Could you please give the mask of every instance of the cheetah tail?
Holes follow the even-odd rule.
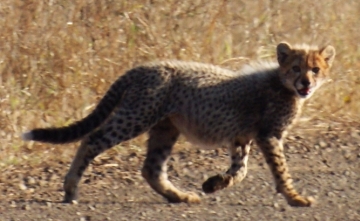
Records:
[[[127,86],[126,76],[122,76],[116,81],[112,85],[105,95],[100,101],[93,111],[88,116],[83,119],[68,126],[56,128],[38,128],[22,134],[22,139],[28,141],[30,140],[57,144],[73,142],[78,140],[85,136],[98,127],[106,120],[122,99],[122,97],[128,85]]]

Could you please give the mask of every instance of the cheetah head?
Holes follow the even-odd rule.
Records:
[[[280,43],[277,47],[277,58],[280,68],[280,77],[285,87],[295,92],[295,94],[301,98],[309,98],[328,78],[330,69],[334,60],[335,54],[335,49],[333,46],[329,45],[322,48],[311,47],[307,45],[295,46],[294,47],[287,43]]]

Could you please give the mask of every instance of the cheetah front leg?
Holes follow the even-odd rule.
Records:
[[[292,183],[291,175],[290,174],[288,168],[283,150],[282,140],[274,137],[269,138],[260,138],[256,140],[257,143],[265,157],[266,161],[270,168],[276,183],[276,188],[277,192],[281,193],[286,199],[289,205],[294,206],[301,207],[305,207],[310,206],[314,201],[314,199],[310,197],[304,197],[299,194],[295,189]]]
[[[205,193],[212,193],[219,190],[229,187],[237,183],[242,181],[245,177],[247,173],[247,164],[249,156],[251,141],[241,144],[237,142],[229,148],[230,152],[231,160],[231,167],[227,170],[225,174],[219,174],[209,178],[203,183],[202,188]]]
[[[197,194],[190,192],[185,192],[181,191],[174,186],[168,179],[167,172],[167,162],[171,153],[173,146],[179,136],[179,132],[169,119],[165,119],[153,127],[149,132],[148,148],[146,157],[142,171],[142,175],[153,189],[158,193],[167,199],[169,202],[176,203],[184,202],[189,203],[200,203],[200,198]]]

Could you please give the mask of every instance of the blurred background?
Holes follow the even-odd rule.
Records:
[[[331,44],[336,48],[337,54],[332,73],[332,82],[323,86],[306,105],[303,115],[304,121],[310,122],[318,120],[325,121],[353,122],[359,119],[360,76],[358,72],[360,68],[360,1],[354,0],[341,1],[329,0],[260,0],[256,1],[244,0],[224,0],[218,1],[196,0],[189,1],[161,0],[138,0],[126,1],[104,0],[2,0],[0,4],[0,104],[0,167],[25,161],[42,161],[52,153],[61,158],[69,150],[72,155],[76,144],[57,147],[46,144],[29,142],[25,143],[18,137],[22,132],[35,127],[62,126],[81,119],[91,111],[115,79],[134,66],[143,62],[164,59],[176,59],[208,62],[236,70],[251,59],[275,59],[275,46],[281,41],[322,45]],[[122,145],[143,146],[144,137],[126,143]]]

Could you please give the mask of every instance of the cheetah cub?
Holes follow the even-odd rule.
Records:
[[[283,141],[286,131],[298,116],[303,102],[308,98],[327,80],[335,55],[335,48],[329,45],[321,48],[303,45],[294,47],[287,43],[281,43],[277,45],[277,63],[259,62],[245,66],[242,70],[236,72],[211,65],[192,62],[170,61],[155,62],[142,65],[129,70],[115,81],[91,114],[83,119],[68,126],[57,128],[45,128],[35,129],[23,134],[23,139],[58,144],[81,140],[80,146],[64,181],[64,202],[70,202],[77,197],[78,184],[85,170],[93,159],[102,152],[122,142],[133,138],[145,132],[149,132],[146,157],[142,170],[142,175],[151,187],[170,202],[199,203],[201,198],[193,192],[184,192],[175,187],[168,179],[166,165],[172,150],[173,146],[181,133],[191,141],[208,147],[225,146],[229,149],[232,163],[226,172],[211,177],[203,183],[202,188],[205,193],[211,193],[238,183],[246,176],[250,145],[253,141],[259,146],[273,175],[277,191],[283,195],[290,206],[310,206],[313,202],[313,198],[300,195],[294,188],[283,150]]]

